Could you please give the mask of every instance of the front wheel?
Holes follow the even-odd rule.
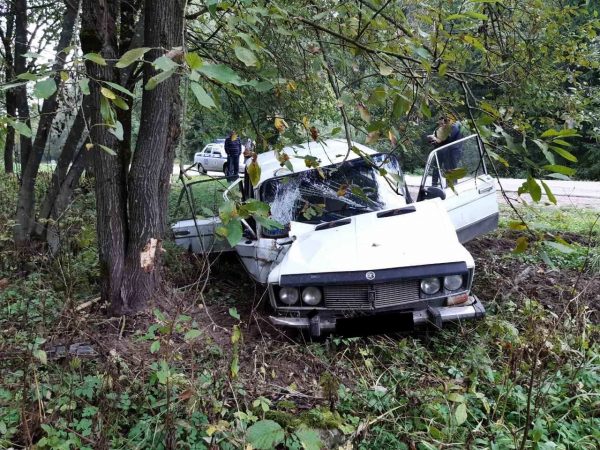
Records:
[[[201,174],[206,174],[207,172],[206,170],[201,163],[198,163],[197,166],[198,172]]]
[[[223,165],[223,172],[226,176],[228,172],[228,165],[229,164],[225,163]]]

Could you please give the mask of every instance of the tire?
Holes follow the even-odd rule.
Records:
[[[226,176],[227,174],[227,169],[228,165],[229,164],[225,163],[223,165],[223,172]]]
[[[197,166],[198,172],[201,174],[206,174],[207,172],[206,170],[201,163],[198,163]]]

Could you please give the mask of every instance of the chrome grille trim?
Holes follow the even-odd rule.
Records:
[[[408,306],[422,301],[419,296],[419,280],[402,280],[385,283],[369,285],[370,284],[355,284],[349,285],[327,286],[323,286],[324,300],[324,306],[328,308],[337,309],[346,309],[363,310],[383,308],[403,305]]]

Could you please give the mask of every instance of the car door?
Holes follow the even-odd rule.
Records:
[[[464,243],[478,236],[497,228],[498,224],[499,211],[494,178],[488,174],[485,162],[483,144],[477,135],[472,135],[435,149],[430,153],[420,187],[417,202],[434,198],[441,198],[455,227],[459,240]]]

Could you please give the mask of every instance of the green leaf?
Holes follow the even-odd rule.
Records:
[[[117,154],[115,151],[108,147],[101,144],[95,144],[97,145],[103,150],[107,153],[112,156],[116,156]]]
[[[120,141],[122,141],[124,136],[124,130],[122,125],[120,121],[115,121],[114,127],[110,128],[109,131],[112,134]]]
[[[540,187],[534,178],[530,176],[525,183],[527,184],[527,187],[528,191],[532,198],[535,202],[539,202],[541,198],[541,189]]]
[[[196,98],[201,105],[207,108],[212,108],[216,106],[212,98],[199,83],[191,82],[190,87]]]
[[[568,176],[573,176],[576,172],[576,170],[562,165],[557,165],[553,164],[551,165],[546,165],[542,166],[543,169],[560,174]]]
[[[47,355],[45,351],[40,349],[36,349],[38,350],[34,350],[32,354],[37,359],[43,364],[47,364]]]
[[[116,90],[133,98],[135,97],[133,93],[124,87],[116,83],[111,82],[107,81],[103,81],[103,83],[104,83]]]
[[[119,59],[115,65],[115,67],[120,68],[124,68],[128,66],[142,57],[146,52],[151,49],[146,47],[142,47],[140,48],[136,48],[128,51]]]
[[[487,52],[486,48],[485,47],[482,42],[473,36],[471,35],[464,35],[462,38],[464,41],[466,43],[481,51],[482,52]]]
[[[557,200],[550,188],[543,180],[540,180],[546,194],[550,202],[551,202],[556,205],[557,204]]]
[[[540,148],[544,155],[547,161],[551,164],[555,164],[555,160],[554,156],[548,149],[548,145],[547,143],[537,139],[533,139],[533,142]]]
[[[467,413],[466,404],[462,403],[457,406],[457,407],[455,411],[455,417],[457,425],[458,426],[462,425],[466,420],[467,418]]]
[[[129,105],[126,103],[124,99],[118,96],[116,96],[115,99],[112,100],[113,104],[122,110],[129,110]]]
[[[20,79],[30,81],[35,81],[39,79],[40,77],[40,75],[33,74],[29,72],[25,72],[17,75],[17,79]]]
[[[116,98],[116,95],[110,89],[103,87],[101,87],[100,92],[103,96],[111,100]]]
[[[283,442],[285,437],[283,428],[276,422],[272,420],[260,420],[248,428],[247,433],[247,440],[256,450],[271,450]]]
[[[28,125],[25,122],[10,120],[8,122],[10,126],[11,126],[20,134],[26,137],[32,138],[32,132]]]
[[[150,350],[151,353],[155,353],[159,351],[161,345],[159,340],[155,340],[151,345]]]
[[[186,62],[188,65],[190,69],[197,69],[201,67],[203,63],[201,58],[197,53],[189,52],[191,53],[186,53],[185,58]]]
[[[259,164],[255,161],[252,161],[251,163],[246,166],[246,171],[248,174],[251,182],[254,187],[256,187],[260,180],[261,176],[261,168]]]
[[[567,254],[573,253],[574,249],[568,244],[561,243],[559,242],[547,241],[543,241],[545,245],[549,246],[557,250],[562,253]]]
[[[450,392],[452,393],[448,394],[447,398],[449,401],[456,402],[461,403],[459,402],[464,402],[464,397],[460,394],[454,392]]]
[[[529,244],[528,241],[527,237],[523,236],[522,236],[516,239],[516,245],[513,251],[513,253],[517,254],[522,253],[527,249]]]
[[[93,62],[99,65],[105,66],[107,63],[106,61],[100,54],[96,53],[88,53],[83,55],[83,58]]]
[[[302,425],[293,433],[301,444],[304,450],[320,450],[323,446],[322,442],[321,442],[319,433],[315,430],[307,427]]]
[[[448,65],[444,63],[440,65],[438,69],[438,73],[440,77],[444,77],[447,71],[447,69]]]
[[[175,69],[167,71],[163,72],[162,72],[150,78],[146,84],[145,89],[146,90],[151,90],[155,89],[157,85],[171,77],[175,72]]]
[[[394,118],[398,119],[405,115],[408,111],[410,107],[410,100],[402,94],[398,94],[395,98],[392,109],[392,114]]]
[[[556,146],[550,145],[550,149],[551,149],[556,153],[565,159],[572,162],[576,162],[578,161],[577,157],[565,149]]]
[[[236,46],[234,50],[236,57],[248,67],[257,66],[258,64],[258,60],[255,54],[250,50],[246,48],[241,46]]]
[[[87,78],[83,78],[78,81],[78,83],[79,85],[83,95],[88,95],[90,94],[89,83],[89,79]]]
[[[232,84],[236,86],[241,86],[249,84],[240,78],[236,72],[228,66],[221,64],[203,64],[198,70],[199,72],[212,79],[219,82],[226,84]]]
[[[197,338],[198,337],[202,334],[200,330],[196,329],[190,329],[184,336],[184,340],[186,341],[190,341]]]
[[[464,14],[471,18],[486,21],[484,20],[488,20],[488,16],[484,14],[473,11],[468,11]]]
[[[176,69],[179,65],[176,63],[170,58],[165,55],[159,57],[152,63],[154,67],[158,70],[164,71],[168,71]]]
[[[227,233],[226,237],[229,243],[232,247],[236,245],[242,238],[243,231],[241,221],[237,218],[236,218],[229,221],[226,226]]]
[[[53,95],[57,89],[55,80],[52,78],[48,78],[35,84],[33,94],[36,98],[46,99]]]
[[[230,307],[228,311],[230,316],[238,320],[242,320],[240,318],[240,316],[236,308],[234,307],[231,308]]]

